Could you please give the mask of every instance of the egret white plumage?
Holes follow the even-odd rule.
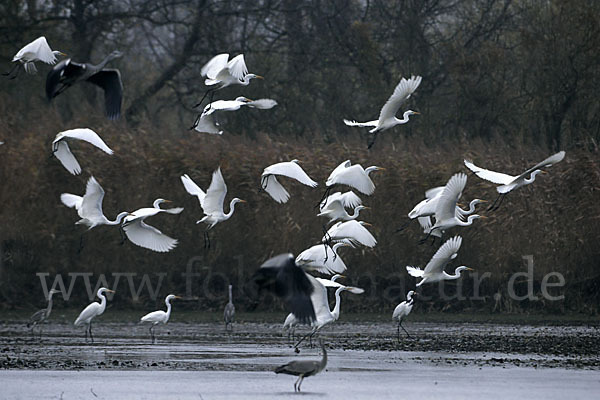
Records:
[[[207,93],[215,94],[213,92],[232,85],[238,85],[245,86],[249,85],[250,81],[255,78],[260,79],[265,79],[261,76],[252,73],[248,73],[248,69],[245,62],[244,55],[240,54],[229,60],[229,53],[223,53],[215,56],[204,65],[201,69],[201,74],[205,78],[205,85],[214,87],[208,90],[194,108],[200,105],[206,97]]]
[[[140,318],[140,323],[144,323],[147,322],[151,324],[150,329],[152,343],[156,342],[155,336],[153,331],[154,327],[160,323],[167,324],[170,317],[171,311],[171,301],[175,299],[181,299],[181,297],[171,294],[169,294],[165,299],[165,303],[167,308],[166,312],[161,310],[156,311],[149,313]]]
[[[368,144],[368,148],[372,147],[375,141],[377,133],[391,128],[397,125],[408,123],[410,115],[418,115],[418,112],[410,110],[404,112],[402,120],[395,116],[402,104],[411,96],[421,83],[421,76],[411,76],[410,80],[403,77],[394,90],[392,95],[381,109],[378,120],[363,122],[358,122],[344,119],[344,123],[349,126],[366,127],[373,127],[369,131],[373,136],[371,140]]]
[[[267,192],[273,199],[279,203],[285,203],[289,200],[290,196],[286,189],[281,185],[277,179],[277,176],[284,176],[294,179],[303,184],[312,187],[316,187],[318,184],[308,176],[299,164],[299,160],[295,159],[289,162],[282,162],[271,165],[265,168],[261,176],[261,188]]]
[[[298,255],[295,260],[297,264],[307,271],[314,271],[326,274],[342,273],[346,270],[346,266],[338,253],[338,249],[343,246],[350,246],[349,243],[341,242],[333,245],[333,247],[327,246],[320,244],[315,245],[305,250]]]
[[[344,222],[339,222],[333,225],[326,233],[322,239],[322,243],[339,242],[335,244],[344,243],[351,246],[360,245],[372,248],[377,244],[377,242],[373,235],[364,226],[371,226],[371,224],[361,221],[351,220]]]
[[[116,219],[112,221],[107,219],[103,213],[102,204],[105,193],[103,189],[92,175],[86,185],[86,191],[83,197],[68,193],[61,194],[61,202],[68,207],[76,209],[81,219],[74,224],[87,225],[89,230],[99,225],[119,225],[122,221],[129,213],[127,212],[122,212],[117,215]],[[80,240],[83,241],[83,235]]]
[[[74,323],[74,326],[87,325],[85,338],[87,342],[87,336],[89,331],[90,338],[92,343],[94,342],[92,332],[92,319],[100,315],[105,311],[106,305],[107,300],[104,294],[106,292],[111,293],[115,293],[114,291],[103,287],[98,290],[96,295],[101,301],[100,303],[96,302],[93,302],[86,307],[78,316]]]
[[[227,192],[227,188],[220,167],[212,173],[212,179],[209,187],[205,193],[187,174],[180,177],[185,188],[188,193],[197,197],[205,215],[202,219],[198,220],[195,224],[203,223],[208,225],[204,233],[205,247],[210,247],[210,239],[207,232],[219,223],[228,220],[233,214],[235,210],[235,205],[240,202],[244,203],[247,201],[237,198],[233,198],[230,202],[230,209],[228,213],[224,213],[224,209],[223,205]]]
[[[320,211],[327,209],[330,203],[336,201],[340,201],[345,208],[350,208],[352,209],[362,204],[362,200],[352,191],[342,193],[340,192],[336,192],[329,195],[324,203],[320,206]]]
[[[364,293],[364,289],[355,287],[341,285],[340,283],[325,279],[320,278],[316,278],[308,274],[306,274],[314,289],[311,295],[311,301],[315,311],[316,319],[311,323],[312,327],[312,331],[298,341],[295,345],[296,352],[299,352],[298,347],[307,337],[310,339],[325,326],[339,319],[341,303],[341,292],[348,291],[354,294],[360,294]],[[335,305],[332,311],[330,309],[327,292],[327,287],[333,287],[337,288],[335,292]]]
[[[315,375],[322,371],[327,366],[327,353],[325,347],[321,341],[322,359],[319,361],[299,360],[295,360],[284,365],[278,367],[273,371],[277,374],[281,373],[290,375],[299,376],[298,380],[295,382],[294,387],[295,392],[301,392],[301,385],[304,378]]]
[[[220,115],[221,112],[238,110],[242,107],[245,106],[258,109],[270,109],[276,106],[277,102],[272,99],[265,99],[251,100],[244,97],[238,97],[234,100],[219,100],[209,103],[204,109],[202,113],[198,115],[191,129],[194,129],[199,132],[220,135],[222,135],[223,131],[216,119],[216,115]]]
[[[498,209],[507,193],[520,187],[533,183],[536,177],[540,173],[546,173],[541,169],[549,167],[556,163],[562,161],[566,154],[564,151],[560,151],[530,168],[518,176],[514,176],[485,169],[478,167],[470,161],[464,160],[465,165],[475,174],[481,178],[499,185],[495,188],[500,195],[492,205],[489,210]]]
[[[471,268],[464,266],[460,266],[455,269],[454,275],[451,275],[445,272],[444,269],[448,263],[457,257],[462,241],[462,237],[456,236],[446,241],[440,248],[439,248],[426,266],[424,270],[417,267],[407,266],[406,268],[409,274],[414,277],[421,278],[421,281],[416,286],[418,287],[425,283],[430,283],[445,280],[454,280],[459,279],[462,271],[467,270],[471,271]]]
[[[105,113],[109,119],[118,119],[120,115],[123,92],[123,87],[119,70],[104,68],[108,63],[114,59],[122,57],[123,54],[119,51],[113,51],[100,63],[96,65],[88,63],[78,63],[73,61],[69,58],[58,63],[48,74],[46,80],[46,94],[49,101],[59,95],[77,82],[86,81],[95,85],[103,89],[105,98]]]
[[[346,209],[351,202],[348,198],[355,197],[360,203],[360,199],[352,191],[342,194],[337,192],[329,196],[326,202],[317,215],[318,216],[323,216],[329,218],[328,225],[338,220],[345,221],[355,220],[359,215],[360,211],[370,208],[362,205],[354,205],[352,215]]]
[[[230,326],[232,330],[233,329],[233,325],[235,313],[235,307],[232,300],[232,285],[228,286],[229,297],[229,301],[226,305],[224,310],[224,314],[225,330],[227,330]]]
[[[128,214],[125,218],[122,224],[122,229],[127,238],[133,243],[138,246],[158,252],[167,252],[171,250],[176,246],[178,241],[164,234],[156,228],[145,223],[145,219],[161,213],[174,214],[180,214],[184,209],[179,207],[168,209],[161,209],[160,204],[171,201],[159,198],[154,201],[152,208],[142,208]]]
[[[52,308],[53,303],[52,298],[53,294],[61,292],[55,289],[51,289],[48,293],[48,303],[46,308],[39,310],[30,316],[27,326],[29,329],[31,326],[31,332],[33,336],[34,330],[37,325],[42,323],[48,319],[50,315]],[[42,330],[40,326],[40,337],[41,339]]]
[[[402,325],[402,321],[409,315],[412,310],[414,302],[413,296],[417,295],[417,292],[410,290],[406,296],[406,300],[397,305],[393,313],[392,319],[398,321],[398,331],[397,329],[398,342],[400,342],[400,327],[404,330],[408,337],[410,337],[410,335]]]
[[[293,313],[289,313],[286,318],[282,327],[283,331],[288,330],[288,341],[290,338],[294,339],[295,329],[298,324],[298,320],[296,318]],[[340,278],[344,278],[344,276],[339,274],[334,274],[330,279],[330,281],[334,282],[338,279]],[[316,278],[318,282],[320,278]]]
[[[77,140],[88,142],[111,156],[113,152],[99,136],[97,133],[90,129],[86,128],[81,128],[79,129],[73,129],[61,132],[57,134],[52,144],[53,154],[71,174],[76,175],[81,174],[81,169],[80,165],[70,150],[68,143]]]
[[[463,216],[461,212],[457,211],[457,204],[467,181],[467,176],[463,173],[458,173],[451,177],[441,193],[435,205],[435,223],[430,230],[430,235],[434,230],[439,230],[442,234],[448,229],[457,226],[468,226],[472,224],[474,220],[485,217],[477,214],[469,215],[467,221],[463,221]],[[421,242],[423,242],[428,238],[428,234]]]
[[[58,55],[67,56],[60,51],[52,51],[45,37],[41,36],[25,46],[18,51],[11,61],[17,63],[10,71],[1,75],[10,76],[10,79],[15,79],[18,75],[18,69],[19,63],[23,65],[25,71],[29,74],[33,74],[37,73],[37,69],[34,63],[40,61],[52,65],[56,64]],[[17,69],[17,73],[13,76],[10,75]]]
[[[332,187],[337,184],[346,185],[354,188],[366,195],[370,195],[375,191],[375,186],[369,176],[370,173],[374,171],[385,170],[385,168],[375,166],[371,166],[365,169],[359,164],[352,165],[350,160],[346,160],[336,167],[329,176],[326,182],[327,189],[322,199],[319,203],[320,207],[324,207]]]

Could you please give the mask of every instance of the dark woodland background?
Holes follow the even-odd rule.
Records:
[[[81,84],[48,103],[43,92],[48,65],[38,64],[39,74],[0,82],[0,199],[0,309],[41,306],[44,298],[37,273],[62,274],[68,287],[68,272],[91,272],[93,285],[100,274],[132,271],[141,275],[166,272],[159,295],[187,292],[182,274],[189,263],[199,276],[193,280],[197,302],[181,303],[198,310],[221,310],[230,281],[240,310],[246,309],[244,284],[254,269],[269,256],[289,251],[296,254],[320,240],[323,230],[314,210],[329,172],[343,160],[385,167],[387,171],[372,175],[377,188],[373,196],[360,196],[371,209],[361,214],[380,243],[373,250],[343,249],[340,253],[348,267],[348,282],[367,288],[364,296],[344,296],[344,311],[389,312],[415,282],[406,274],[405,265],[425,265],[437,247],[416,245],[421,235],[416,221],[402,233],[394,233],[428,188],[443,185],[454,172],[465,171],[462,158],[471,158],[481,166],[515,175],[560,149],[567,152],[566,158],[529,186],[510,194],[499,210],[469,227],[448,232],[465,237],[454,266],[464,264],[492,275],[481,284],[480,292],[485,300],[471,300],[473,275],[465,277],[461,289],[467,300],[443,301],[435,284],[422,289],[432,297],[420,310],[474,310],[504,312],[598,313],[600,302],[600,195],[600,101],[600,2],[579,0],[516,1],[506,0],[311,0],[17,1],[5,0],[0,3],[0,58],[6,71],[15,52],[38,36],[45,35],[52,48],[63,51],[76,61],[96,63],[115,48],[126,54],[111,65],[121,70],[125,91],[122,118],[114,123],[103,116],[103,95],[96,88]],[[105,189],[104,211],[111,220],[119,212],[149,206],[156,197],[168,198],[186,210],[178,216],[155,217],[150,223],[181,242],[168,254],[158,254],[127,243],[121,246],[119,233],[115,227],[98,227],[84,234],[84,250],[77,252],[83,227],[74,225],[76,212],[61,205],[59,197],[62,192],[81,194],[91,173]],[[199,68],[213,56],[223,52],[244,54],[250,71],[266,77],[245,87],[227,88],[217,93],[214,99],[275,98],[280,105],[270,111],[246,110],[226,114],[220,121],[226,131],[221,138],[187,130],[196,116],[192,107],[205,91]],[[235,196],[245,199],[230,220],[212,230],[213,248],[204,251],[198,200],[186,193],[178,177],[186,172],[204,189],[209,185],[211,172],[220,165],[229,189],[227,201]],[[346,127],[341,119],[373,120],[401,77],[420,74],[424,81],[405,107],[422,112],[405,125],[383,133],[370,151],[362,129]],[[286,180],[292,198],[281,206],[260,191],[260,173],[268,164],[298,158],[309,175],[321,184],[316,191]],[[81,127],[93,128],[116,153],[111,157],[85,144],[72,146],[85,172],[73,177],[50,154],[50,143],[58,131]],[[567,284],[551,293],[565,295],[564,301],[512,301],[506,295],[507,281],[513,272],[526,271],[522,256],[534,257],[533,291],[538,296],[543,275],[554,270],[564,275]],[[463,202],[476,197],[494,201],[494,185],[470,175]],[[148,307],[147,291],[134,301],[123,279],[111,304],[117,308]],[[69,302],[57,301],[57,307],[80,307],[88,298],[80,279]],[[527,280],[517,280],[519,294],[527,289]],[[279,304],[267,301],[260,307],[279,309]],[[449,294],[457,288],[455,283],[445,285]]]

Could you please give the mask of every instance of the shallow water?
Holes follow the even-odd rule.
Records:
[[[155,328],[159,343],[151,345],[147,326],[101,321],[94,325],[95,344],[85,343],[82,329],[68,323],[52,322],[44,325],[42,339],[32,338],[22,323],[10,322],[0,324],[0,376],[1,398],[124,398],[147,399],[154,398],[201,399],[285,398],[292,394],[295,377],[273,374],[274,367],[296,359],[320,359],[319,350],[303,343],[300,354],[296,354],[277,323],[236,323],[233,333],[226,333],[219,323],[173,323]],[[411,334],[410,338],[403,334],[398,343],[395,324],[389,323],[339,323],[323,330],[321,335],[329,350],[329,362],[326,371],[303,382],[306,398],[417,398],[464,398],[474,396],[485,399],[526,397],[534,399],[595,398],[600,391],[600,337],[596,326],[545,326],[469,323],[408,322],[406,326]]]

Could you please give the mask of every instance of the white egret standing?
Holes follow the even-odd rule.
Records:
[[[229,328],[230,326],[233,331],[233,325],[235,313],[235,307],[232,300],[232,285],[229,285],[228,288],[229,297],[229,301],[226,305],[224,310],[224,314],[225,330],[228,330],[228,326]]]
[[[140,319],[140,323],[144,323],[146,322],[151,323],[150,330],[152,343],[156,343],[156,339],[153,331],[154,327],[160,323],[167,324],[170,317],[171,311],[171,301],[175,299],[181,299],[181,297],[171,294],[169,294],[165,299],[165,303],[167,308],[166,312],[161,310],[155,311],[147,314]]]
[[[5,76],[10,76],[17,69],[17,73],[9,79],[15,79],[18,75],[18,69],[19,63],[23,65],[26,72],[30,74],[35,74],[37,70],[35,62],[40,61],[52,65],[56,64],[57,60],[56,56],[60,55],[64,56],[67,55],[59,51],[52,51],[45,37],[41,36],[25,46],[16,53],[11,62],[18,62],[9,72],[1,74]]]
[[[536,177],[540,173],[545,173],[541,168],[549,167],[556,163],[562,161],[566,154],[564,151],[560,151],[539,163],[517,176],[513,176],[488,170],[478,167],[468,160],[464,160],[465,165],[475,174],[481,178],[500,185],[496,189],[499,195],[495,201],[488,210],[493,210],[498,209],[507,193],[520,187],[533,183]]]
[[[194,107],[198,107],[203,101],[208,93],[211,93],[211,103],[213,92],[232,85],[240,85],[245,86],[249,85],[251,78],[264,79],[262,76],[250,73],[248,71],[243,54],[240,54],[230,60],[228,53],[223,53],[215,56],[204,65],[201,69],[201,74],[205,78],[205,85],[214,87],[205,92],[202,98]]]
[[[368,148],[372,147],[375,141],[377,133],[391,128],[397,125],[408,123],[410,115],[420,114],[418,112],[410,110],[404,112],[402,120],[395,117],[395,116],[401,106],[419,86],[422,80],[421,76],[413,76],[409,79],[402,78],[396,87],[392,95],[381,109],[378,120],[363,122],[350,121],[344,118],[344,123],[349,126],[368,127],[374,128],[369,131],[373,136],[371,140],[368,144]]]
[[[30,317],[27,327],[31,329],[32,336],[33,336],[36,325],[40,324],[48,319],[50,315],[52,308],[52,303],[53,305],[52,298],[53,294],[61,292],[55,289],[51,289],[48,294],[48,303],[46,309],[41,309],[36,312]],[[42,329],[40,326],[40,340],[42,333]]]
[[[421,281],[416,286],[418,287],[425,283],[430,283],[445,280],[454,280],[459,279],[462,271],[467,270],[471,271],[471,268],[464,266],[460,266],[455,269],[454,275],[450,275],[444,271],[445,266],[452,260],[456,258],[462,242],[462,238],[460,236],[456,236],[446,241],[440,248],[439,248],[426,266],[424,270],[417,267],[407,266],[406,268],[409,274],[414,277],[421,278]]]
[[[234,100],[219,100],[208,104],[204,109],[202,113],[198,115],[193,125],[190,129],[194,129],[199,132],[220,135],[222,135],[223,131],[216,120],[216,116],[225,111],[234,111],[238,110],[243,106],[259,109],[270,109],[276,106],[277,102],[272,99],[265,99],[251,100],[244,97],[238,97]]]
[[[97,134],[90,129],[84,128],[79,129],[73,129],[61,132],[57,134],[52,144],[53,148],[53,154],[71,174],[76,175],[81,174],[81,167],[69,148],[68,141],[80,140],[85,141],[95,146],[110,155],[114,153]]]
[[[105,311],[106,305],[107,300],[104,294],[105,292],[114,293],[114,291],[106,288],[102,286],[97,292],[96,296],[101,299],[101,303],[93,302],[90,304],[81,312],[77,318],[74,323],[75,326],[87,325],[85,338],[87,342],[87,336],[89,331],[90,338],[92,343],[94,342],[92,332],[92,319],[100,315]]]
[[[156,228],[145,223],[145,219],[156,215],[160,213],[177,214],[182,212],[183,208],[160,209],[160,204],[171,201],[159,198],[154,201],[152,208],[142,208],[128,214],[125,218],[121,226],[124,233],[131,242],[141,247],[149,249],[158,252],[168,252],[176,246],[178,241],[164,234]]]
[[[282,162],[271,165],[265,168],[261,176],[261,188],[267,192],[277,203],[286,203],[289,199],[290,195],[277,179],[276,175],[292,178],[305,185],[312,187],[316,187],[318,184],[308,176],[299,164],[299,160],[295,159],[289,162]]]
[[[218,223],[228,220],[233,215],[235,208],[235,204],[240,202],[244,203],[247,201],[237,198],[233,198],[230,202],[230,211],[225,215],[223,205],[227,192],[227,188],[220,167],[212,174],[211,184],[205,193],[187,174],[180,177],[185,188],[188,193],[197,197],[205,215],[202,219],[198,220],[195,224],[203,223],[208,226],[204,232],[205,248],[210,247],[210,239],[207,232]]]
[[[322,359],[320,361],[302,360],[295,360],[278,367],[273,371],[277,374],[282,373],[299,377],[294,385],[295,392],[300,392],[303,378],[315,375],[322,371],[327,366],[327,352],[321,340]]]
[[[320,207],[325,206],[331,187],[337,184],[347,185],[356,189],[362,193],[370,196],[375,190],[375,186],[369,176],[370,173],[374,171],[385,170],[385,168],[375,166],[371,166],[365,169],[359,164],[352,165],[350,160],[346,160],[336,167],[331,173],[326,182],[327,189],[320,203]]]
[[[409,315],[413,307],[414,301],[413,295],[414,296],[418,294],[411,290],[406,294],[406,300],[400,303],[394,310],[393,314],[392,319],[398,321],[398,327],[397,332],[398,342],[400,342],[400,328],[402,328],[409,338],[411,336],[402,325],[402,321]]]
[[[74,224],[82,224],[88,226],[88,230],[100,225],[119,225],[122,221],[129,213],[125,212],[119,213],[114,221],[109,220],[103,215],[102,204],[105,193],[103,189],[93,176],[88,179],[86,187],[86,191],[83,197],[72,194],[66,193],[61,194],[61,200],[66,207],[76,208],[78,215],[82,218]],[[80,251],[83,243],[83,234],[80,239]]]

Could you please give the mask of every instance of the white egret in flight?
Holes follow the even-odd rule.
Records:
[[[107,300],[104,294],[105,292],[114,293],[114,291],[106,288],[102,286],[97,292],[96,296],[101,299],[101,303],[93,302],[90,304],[81,312],[77,318],[74,323],[75,326],[87,325],[85,339],[87,340],[88,331],[92,343],[94,342],[92,332],[92,319],[100,315],[105,311],[106,305]]]
[[[339,192],[334,193],[328,196],[324,205],[320,208],[320,212],[316,216],[323,216],[329,218],[328,225],[338,220],[344,221],[355,220],[359,215],[360,211],[370,208],[365,206],[361,205],[361,199],[351,191],[350,191],[343,194]],[[347,208],[353,208],[352,214],[348,213]]]
[[[294,384],[294,388],[295,392],[300,392],[302,383],[304,378],[315,375],[322,371],[327,366],[327,352],[321,340],[322,359],[320,361],[304,360],[295,360],[278,367],[273,371],[277,374],[281,373],[295,376],[299,376],[297,380]]]
[[[433,231],[438,230],[443,233],[448,229],[457,226],[470,226],[475,219],[486,218],[477,214],[469,215],[467,221],[464,221],[462,213],[457,211],[457,204],[467,181],[467,176],[463,173],[458,173],[451,177],[440,195],[435,207],[435,223],[430,230],[430,234],[420,241],[423,243]]]
[[[89,143],[100,149],[111,156],[113,152],[106,144],[93,130],[86,128],[82,128],[78,129],[73,129],[57,133],[52,145],[53,154],[71,174],[76,175],[81,174],[81,169],[80,165],[72,153],[67,142],[72,142],[76,140],[84,141]]]
[[[311,295],[311,299],[315,312],[316,319],[312,324],[312,330],[295,344],[295,351],[298,352],[298,347],[300,343],[308,337],[310,341],[313,336],[325,326],[339,319],[341,303],[341,294],[344,290],[354,294],[360,294],[364,293],[364,289],[355,287],[341,285],[340,283],[325,279],[317,278],[306,274],[314,289]],[[333,310],[330,310],[329,302],[327,292],[327,287],[335,287],[335,304]]]
[[[327,246],[320,244],[315,245],[301,252],[296,258],[296,264],[308,271],[316,271],[325,274],[343,273],[346,269],[346,265],[338,254],[338,249],[343,246],[350,246],[350,243],[341,242],[333,245],[333,247]]]
[[[122,57],[123,53],[119,51],[113,51],[100,63],[96,65],[88,63],[76,63],[69,58],[58,63],[48,74],[46,80],[46,94],[49,101],[51,100],[78,82],[86,81],[95,85],[103,89],[105,98],[105,112],[108,118],[112,120],[120,118],[121,107],[123,94],[123,86],[119,69],[105,68],[106,64],[114,59]]]
[[[276,106],[277,102],[272,99],[265,99],[251,100],[241,96],[233,100],[219,100],[209,103],[204,109],[202,113],[198,115],[191,129],[194,129],[199,132],[220,135],[222,135],[223,131],[216,120],[216,116],[221,114],[221,112],[238,110],[242,107],[245,106],[258,109],[270,109]]]
[[[207,232],[218,223],[228,220],[233,215],[235,208],[235,204],[240,202],[244,203],[247,201],[237,198],[233,198],[230,202],[230,209],[228,213],[224,213],[224,202],[227,192],[227,188],[220,167],[212,174],[211,184],[205,193],[187,174],[180,177],[185,188],[188,193],[197,197],[205,215],[204,217],[195,223],[205,223],[207,227],[204,233],[205,247],[210,247],[210,239]]]
[[[354,188],[366,195],[370,195],[375,191],[375,186],[369,176],[370,173],[374,171],[385,170],[385,168],[375,166],[371,166],[365,169],[359,164],[352,165],[350,160],[346,160],[336,167],[329,176],[326,182],[327,189],[322,199],[319,203],[320,207],[324,207],[332,187],[337,184],[346,185]]]
[[[344,123],[349,126],[368,127],[373,128],[369,131],[373,136],[368,145],[368,149],[372,147],[375,141],[377,133],[391,128],[397,125],[408,123],[410,115],[420,114],[418,112],[410,110],[404,112],[402,120],[395,116],[401,106],[419,86],[422,80],[421,76],[413,76],[409,79],[402,78],[396,87],[392,95],[381,109],[378,120],[363,122],[350,121],[344,118]]]
[[[425,283],[430,283],[445,280],[454,280],[459,279],[462,271],[465,270],[472,270],[471,268],[464,266],[460,266],[455,269],[454,275],[450,275],[444,271],[445,266],[452,260],[456,258],[462,242],[462,237],[456,236],[446,241],[440,248],[439,248],[426,266],[424,270],[417,267],[407,266],[406,268],[409,274],[414,277],[421,278],[421,281],[416,286],[418,287]]]
[[[398,342],[400,342],[400,328],[402,328],[409,338],[411,336],[402,325],[402,321],[409,315],[413,307],[414,301],[413,296],[417,295],[417,292],[410,290],[406,296],[406,300],[400,303],[394,310],[393,314],[392,319],[398,321],[398,328],[397,332]]]
[[[119,225],[122,221],[129,213],[127,212],[122,212],[117,215],[116,219],[112,221],[107,219],[103,213],[102,204],[105,193],[103,189],[93,176],[88,179],[86,186],[86,191],[83,197],[68,193],[64,193],[60,196],[62,203],[68,207],[76,209],[81,219],[74,224],[87,225],[89,230],[99,225]],[[83,236],[81,236],[80,247],[80,251],[83,241]]]
[[[344,222],[339,222],[333,225],[326,233],[322,239],[322,243],[328,243],[332,242],[338,244],[335,242],[345,243],[351,246],[360,245],[372,248],[377,244],[377,242],[373,235],[364,226],[371,226],[371,224],[361,221],[351,220]]]
[[[265,168],[261,176],[261,188],[267,192],[273,199],[279,203],[286,203],[289,199],[290,195],[277,179],[277,175],[292,178],[305,185],[312,187],[316,187],[318,184],[308,176],[299,164],[299,160],[295,159],[289,162],[282,162],[271,165]]]
[[[152,208],[142,208],[132,212],[126,216],[121,226],[124,233],[129,240],[138,246],[149,249],[156,252],[168,252],[176,246],[178,241],[164,234],[156,228],[145,223],[145,219],[161,213],[178,214],[182,212],[183,208],[160,209],[160,204],[171,201],[159,198],[155,200]]]
[[[488,170],[478,167],[468,160],[464,160],[465,165],[475,174],[479,177],[488,181],[498,184],[497,189],[499,196],[489,209],[490,210],[499,208],[505,195],[511,191],[534,182],[536,177],[540,173],[546,173],[541,169],[549,167],[556,163],[562,161],[566,154],[564,151],[560,151],[539,163],[517,176],[513,176]]]
[[[232,300],[232,285],[228,285],[229,297],[229,301],[226,305],[224,310],[224,314],[225,330],[227,331],[229,326],[233,331],[233,325],[235,313],[235,307]]]
[[[34,330],[37,325],[45,321],[49,318],[52,308],[53,303],[52,298],[53,294],[61,292],[55,289],[51,289],[48,294],[48,303],[46,308],[39,310],[32,315],[31,316],[27,325],[28,329],[31,327],[31,332],[33,336]],[[40,326],[40,340],[42,333],[42,329]]]
[[[240,54],[230,60],[228,53],[223,53],[215,56],[201,68],[201,74],[205,78],[205,85],[214,87],[206,92],[200,101],[193,107],[195,108],[201,104],[209,92],[211,93],[211,98],[214,91],[219,90],[232,85],[240,85],[245,86],[249,85],[251,78],[265,79],[262,76],[250,73],[248,71],[243,54]]]
[[[26,72],[30,74],[34,74],[38,71],[34,63],[38,61],[52,65],[56,64],[57,60],[56,56],[61,55],[63,56],[67,55],[59,51],[52,51],[45,37],[41,36],[25,46],[16,53],[11,62],[18,62],[9,72],[1,74],[5,76],[11,76],[10,79],[15,79],[18,75],[18,69],[19,63],[23,65]],[[17,73],[13,76],[10,75],[17,69]]]
[[[156,339],[153,331],[154,327],[160,323],[167,324],[170,317],[171,311],[171,301],[175,299],[181,299],[181,297],[171,294],[165,298],[165,303],[167,308],[166,312],[161,310],[156,311],[149,313],[140,318],[140,323],[144,323],[147,322],[151,324],[150,329],[152,343],[156,343]]]

